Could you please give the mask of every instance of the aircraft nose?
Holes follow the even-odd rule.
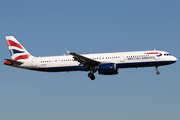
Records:
[[[177,60],[177,58],[173,56],[172,61],[176,62]]]

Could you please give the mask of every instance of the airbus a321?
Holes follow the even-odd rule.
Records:
[[[67,51],[67,55],[62,56],[40,57],[35,57],[30,54],[13,36],[6,36],[7,43],[11,54],[11,59],[4,59],[7,60],[3,63],[6,65],[31,70],[47,72],[53,72],[84,71],[89,71],[88,76],[91,80],[95,79],[94,73],[97,72],[102,75],[113,75],[118,74],[118,69],[121,68],[129,68],[146,67],[150,67],[154,66],[156,69],[156,74],[158,75],[161,73],[157,70],[159,66],[168,65],[176,62],[177,58],[169,54],[168,52],[156,50],[146,51],[124,52],[107,53],[89,54],[81,54],[81,55],[74,52],[71,52]]]

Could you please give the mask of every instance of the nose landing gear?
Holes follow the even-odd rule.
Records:
[[[158,66],[156,66],[156,74],[159,75],[160,73],[158,70]]]

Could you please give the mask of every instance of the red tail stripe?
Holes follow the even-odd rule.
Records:
[[[27,59],[31,56],[28,54],[24,55],[21,55],[15,58],[14,60],[16,61],[22,59]]]
[[[23,47],[19,44],[11,40],[7,40],[8,46],[13,46],[17,47],[21,49],[23,49]]]
[[[147,54],[162,54],[158,52],[151,52],[149,53],[144,53]]]

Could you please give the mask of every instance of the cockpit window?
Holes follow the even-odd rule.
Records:
[[[165,53],[164,56],[171,56],[171,54],[167,53]]]

